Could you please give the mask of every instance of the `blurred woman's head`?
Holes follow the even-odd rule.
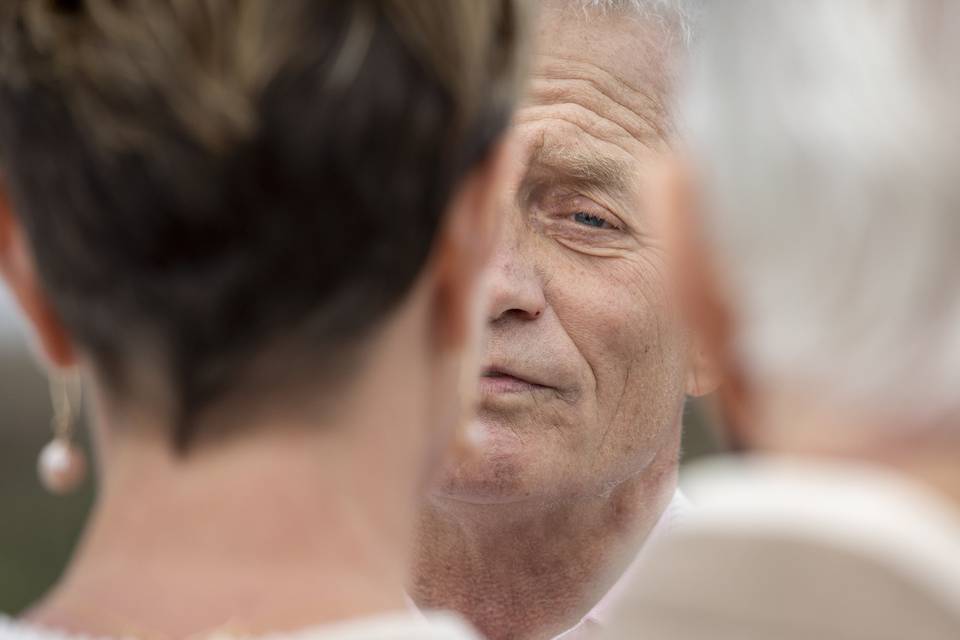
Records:
[[[503,163],[498,150],[518,88],[522,21],[513,2],[363,0],[359,2],[143,0],[15,1],[0,9],[0,141],[4,202],[0,216],[0,264],[52,365],[90,371],[105,411],[163,423],[170,446],[185,449],[228,424],[237,431],[274,410],[315,402],[329,410],[379,357],[396,357],[402,377],[424,378],[431,419],[453,415],[460,359],[472,336],[471,311],[488,238],[495,230],[492,201]]]

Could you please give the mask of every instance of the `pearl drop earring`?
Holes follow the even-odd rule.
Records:
[[[43,486],[53,494],[64,495],[75,491],[85,480],[87,468],[86,455],[73,439],[76,418],[74,405],[79,405],[82,398],[82,387],[78,377],[70,376],[66,378],[52,378],[51,383],[51,396],[53,408],[52,424],[54,435],[53,440],[44,447],[38,459],[38,475]]]

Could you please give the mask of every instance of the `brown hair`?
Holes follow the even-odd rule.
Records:
[[[133,363],[148,354],[171,388],[180,446],[192,438],[195,414],[236,385],[249,364],[283,338],[328,366],[342,366],[365,336],[402,300],[425,263],[451,192],[507,126],[520,81],[524,41],[523,0],[7,0],[0,9],[0,159],[49,295],[76,341],[92,353],[114,390],[122,393]]]

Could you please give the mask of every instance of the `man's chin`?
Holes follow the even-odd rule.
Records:
[[[477,507],[503,505],[517,504],[526,500],[522,493],[500,489],[491,489],[490,487],[477,485],[468,487],[458,485],[439,487],[435,488],[431,494],[432,503],[439,505],[445,505],[449,507]]]
[[[514,502],[529,498],[531,493],[528,481],[532,471],[531,461],[526,459],[527,452],[515,436],[499,437],[481,439],[467,458],[449,466],[442,472],[431,493],[435,498],[477,504],[493,504]]]
[[[524,490],[523,471],[522,466],[501,456],[493,458],[475,458],[443,473],[431,492],[435,498],[477,504],[494,504],[512,502],[523,499],[530,492]]]

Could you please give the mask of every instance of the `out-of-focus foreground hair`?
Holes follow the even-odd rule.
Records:
[[[960,4],[943,0],[736,0],[714,4],[698,25],[699,54],[684,95],[683,127],[702,189],[702,216],[736,314],[735,356],[755,381],[809,385],[809,390],[858,409],[885,411],[915,424],[934,423],[960,408],[960,180]]]
[[[522,0],[281,0],[6,0],[0,9],[0,162],[19,218],[27,232],[44,286],[73,339],[91,355],[114,393],[130,393],[142,366],[161,373],[179,429],[172,437],[182,447],[194,436],[194,417],[216,399],[241,387],[264,354],[275,353],[287,369],[340,380],[360,355],[363,339],[401,302],[424,267],[449,200],[460,179],[481,160],[507,126],[521,80],[525,21]]]

